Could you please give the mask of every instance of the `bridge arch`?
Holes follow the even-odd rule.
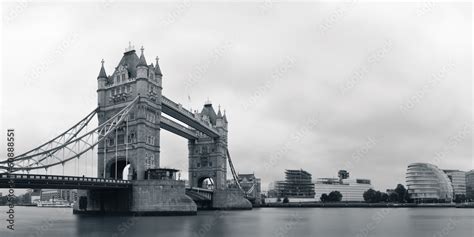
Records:
[[[216,188],[215,185],[215,181],[212,177],[208,176],[204,176],[198,179],[198,187],[201,188],[210,189],[212,190]]]
[[[122,180],[126,179],[129,180],[133,180],[137,179],[137,172],[134,164],[130,162],[130,160],[126,161],[125,157],[118,157],[116,162],[115,159],[110,159],[106,167],[107,171],[106,173],[108,174],[105,178],[115,179],[115,173],[117,169],[117,179]],[[126,168],[127,168],[130,167],[128,171],[127,170],[128,177],[124,177],[124,172]],[[117,168],[115,167],[117,164]]]

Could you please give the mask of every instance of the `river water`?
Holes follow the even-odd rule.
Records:
[[[142,237],[153,236],[192,237],[273,236],[271,237],[286,236],[356,237],[366,237],[370,236],[387,237],[474,237],[474,209],[438,208],[294,208],[262,208],[249,211],[200,211],[197,216],[153,217],[89,217],[73,215],[71,208],[55,208],[15,207],[15,230],[11,231],[6,228],[6,207],[0,207],[0,237],[20,236],[37,237],[66,237],[85,236],[89,237],[116,236],[136,236]]]

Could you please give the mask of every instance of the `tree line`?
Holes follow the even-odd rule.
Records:
[[[370,203],[389,202],[398,203],[407,203],[409,200],[408,192],[406,188],[401,184],[398,184],[394,190],[388,194],[384,192],[377,191],[373,189],[370,189],[365,192],[364,191],[363,197],[365,201],[365,202]]]

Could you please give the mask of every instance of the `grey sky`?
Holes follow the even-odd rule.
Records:
[[[15,128],[17,132],[17,149],[23,151],[47,140],[70,126],[83,117],[96,106],[96,80],[100,67],[100,60],[104,58],[107,74],[112,73],[129,41],[137,48],[144,46],[146,59],[150,63],[159,55],[163,75],[163,94],[188,108],[200,109],[208,96],[217,110],[218,103],[226,110],[229,122],[229,146],[237,171],[243,173],[254,172],[262,178],[264,190],[270,182],[283,178],[284,169],[304,169],[313,174],[313,178],[336,176],[339,169],[348,169],[353,177],[372,179],[375,188],[385,190],[405,181],[406,166],[413,162],[431,162],[442,168],[468,170],[473,169],[472,150],[472,16],[470,3],[453,4],[443,3],[407,3],[381,4],[360,2],[348,3],[198,3],[189,1],[170,3],[121,3],[109,2],[73,4],[31,3],[19,7],[16,2],[3,6],[2,55],[2,116],[1,129]],[[161,134],[161,165],[187,170],[187,141],[163,130]]]

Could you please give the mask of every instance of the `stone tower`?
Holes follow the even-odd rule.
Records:
[[[147,169],[159,167],[160,155],[160,127],[162,82],[162,76],[157,57],[156,65],[146,63],[143,46],[139,58],[133,46],[129,45],[115,69],[112,75],[108,76],[105,71],[103,59],[98,79],[98,114],[99,124],[103,123],[122,109],[138,96],[140,97],[137,105],[131,112],[126,122],[108,136],[105,141],[100,143],[98,147],[98,177],[123,179],[122,173],[127,164],[130,164],[128,179],[143,180]]]
[[[220,138],[213,138],[206,136],[202,136],[195,140],[189,140],[188,144],[189,152],[189,182],[191,187],[203,187],[204,183],[203,183],[206,179],[211,180],[214,189],[221,190],[226,188],[226,178],[227,158],[226,154],[227,148],[227,126],[228,124],[226,116],[221,114],[220,107],[217,115],[213,108],[211,102],[209,101],[205,103],[201,113],[197,113],[197,117],[217,130],[220,134]]]

